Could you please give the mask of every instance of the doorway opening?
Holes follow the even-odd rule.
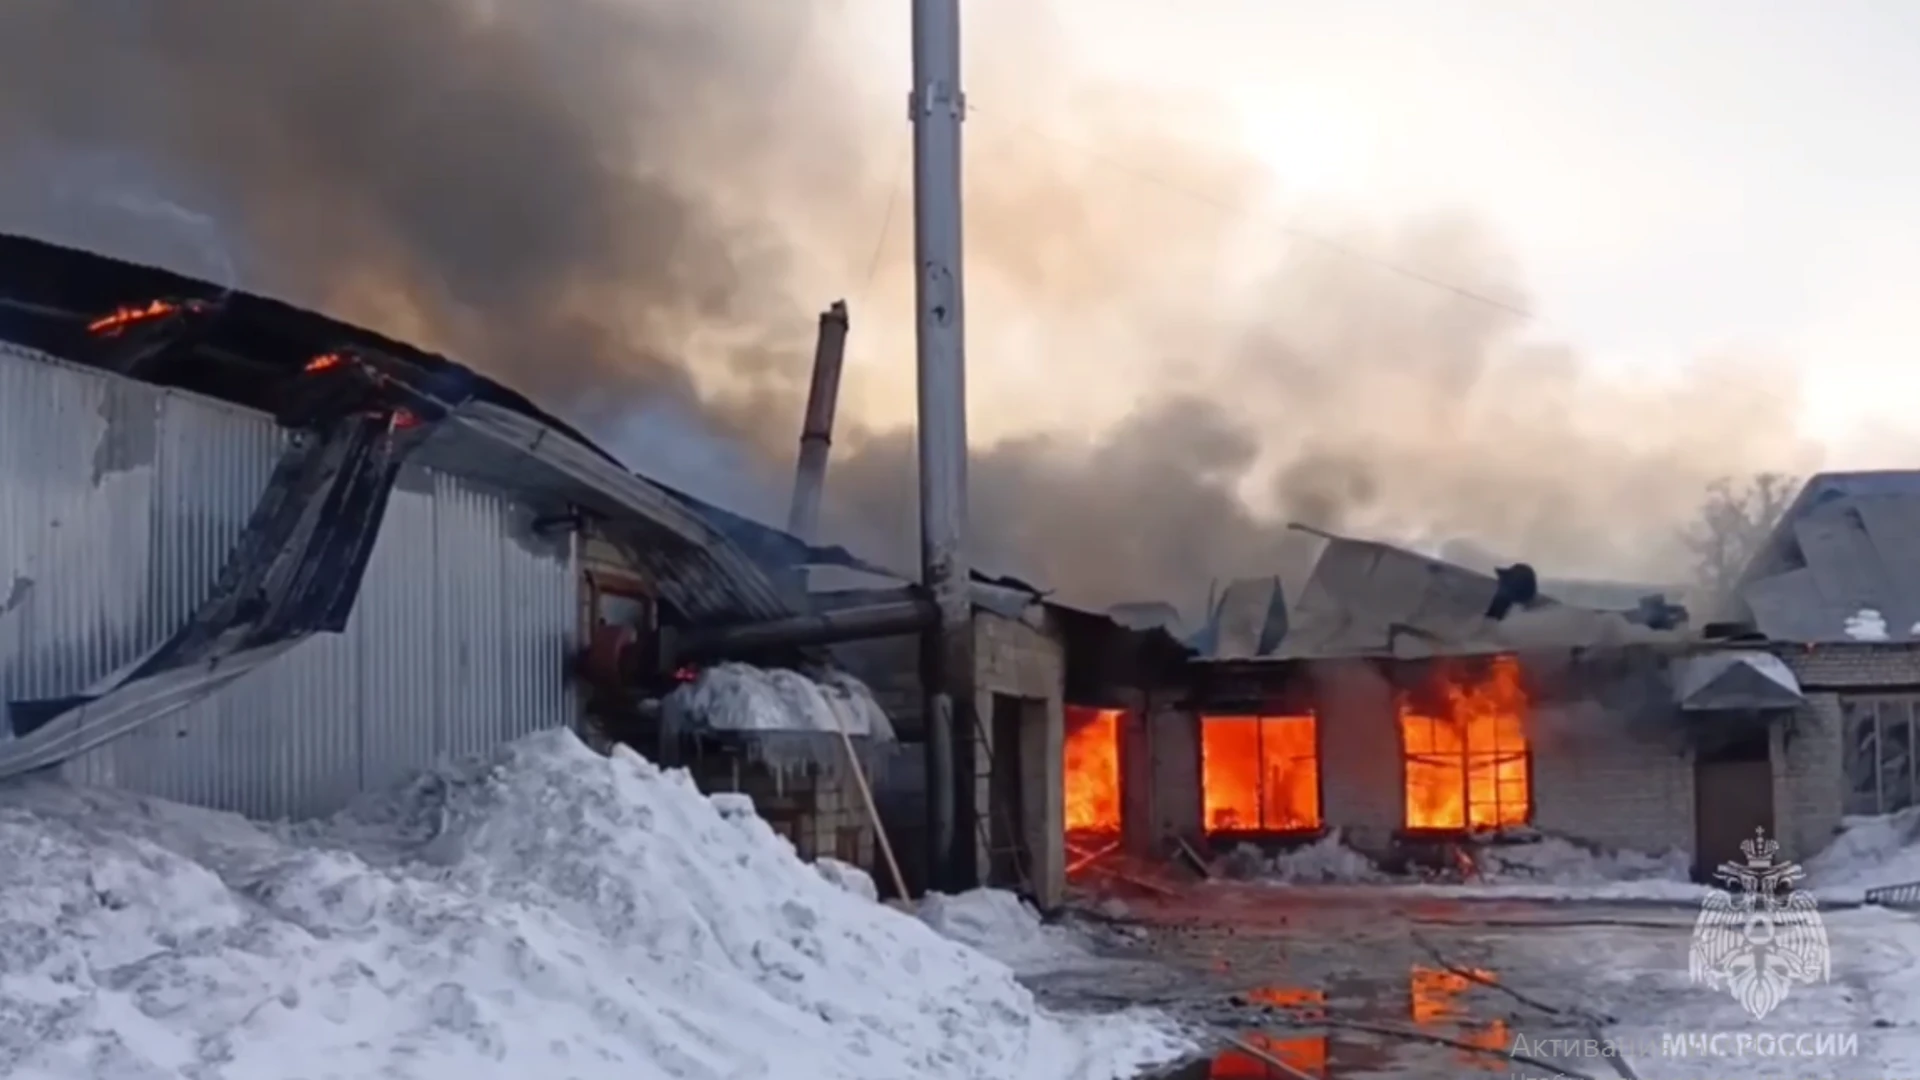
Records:
[[[1034,737],[1036,713],[1040,732],[1045,728],[1046,702],[996,693],[992,695],[991,761],[988,773],[988,799],[986,833],[989,884],[1032,894],[1035,866],[1029,828],[1030,813],[1045,802],[1027,788],[1028,740]]]
[[[1744,861],[1741,843],[1755,839],[1757,834],[1775,837],[1770,727],[1763,716],[1741,712],[1716,719],[1712,727],[1701,732],[1695,751],[1695,801],[1696,855],[1694,873],[1697,881],[1710,882],[1722,863]]]

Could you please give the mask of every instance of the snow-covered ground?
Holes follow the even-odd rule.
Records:
[[[1809,885],[1824,902],[1859,902],[1867,889],[1920,881],[1920,806],[1890,815],[1846,818],[1841,832],[1824,852],[1806,863]]]
[[[1767,1017],[1756,1021],[1729,992],[1693,983],[1688,966],[1692,922],[1679,914],[1668,932],[1593,924],[1551,930],[1537,944],[1571,969],[1569,987],[1541,986],[1540,993],[1610,1014],[1614,1021],[1603,1034],[1634,1050],[1629,1063],[1639,1080],[1707,1080],[1734,1075],[1752,1080],[1920,1076],[1920,921],[1908,915],[1870,907],[1828,912],[1823,918],[1832,962],[1829,979],[1795,984]],[[1605,1060],[1591,1057],[1568,1060],[1566,1065],[1597,1077],[1613,1074]],[[1852,1054],[1840,1054],[1841,1044],[1820,1039],[1853,1037]]]
[[[564,732],[523,739],[487,763],[447,769],[329,822],[287,829],[118,793],[40,782],[0,788],[0,1076],[28,1080],[190,1077],[201,1080],[538,1077],[629,1080],[1003,1078],[1096,1080],[1123,1076],[1186,1050],[1183,1039],[1153,1013],[1068,1018],[1043,1011],[1006,966],[870,899],[871,882],[848,866],[807,867],[739,797],[703,797],[682,773],[663,772],[625,749],[601,758]]]
[[[919,917],[942,935],[992,957],[1025,977],[1100,964],[1085,938],[1066,927],[1045,924],[1036,910],[1011,892],[995,889],[978,889],[956,896],[929,894],[919,905]]]

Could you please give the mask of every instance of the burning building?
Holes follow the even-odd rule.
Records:
[[[266,818],[322,814],[448,754],[477,753],[538,728],[566,725],[689,768],[706,790],[744,791],[801,852],[858,862],[891,886],[890,846],[914,889],[927,879],[926,741],[916,656],[930,602],[920,587],[850,555],[733,515],[629,472],[599,447],[517,394],[450,361],[308,311],[157,270],[20,238],[0,237],[0,650],[0,778],[40,770]],[[954,785],[957,850],[977,878],[1019,888],[1048,907],[1063,898],[1066,833],[1117,829],[1120,712],[1095,721],[1104,741],[1073,743],[1074,774],[1101,777],[1065,804],[1068,703],[1112,710],[1150,634],[1048,602],[1032,585],[974,575],[972,694],[942,776]],[[877,696],[828,726],[728,728],[688,698],[732,660],[790,674],[833,697],[839,668],[866,677]],[[824,444],[826,413],[808,418],[809,439]],[[822,318],[845,335],[844,307]]]
[[[1913,800],[1909,702],[1892,694],[1920,654],[1913,644],[1816,641],[1805,626],[1784,642],[1768,630],[1768,599],[1816,576],[1789,563],[1822,555],[1803,541],[1755,576],[1761,632],[1710,638],[1673,629],[1669,604],[1642,604],[1661,628],[1539,596],[1525,567],[1489,576],[1379,543],[1331,537],[1292,609],[1255,597],[1249,617],[1216,618],[1200,655],[1146,694],[1146,714],[1122,720],[1121,759],[1152,762],[1124,773],[1120,814],[1135,850],[1164,854],[1175,838],[1197,847],[1305,842],[1338,830],[1349,844],[1380,857],[1463,840],[1543,832],[1614,849],[1688,852],[1702,869],[1716,865],[1759,827],[1780,838],[1790,854],[1802,859],[1826,846],[1844,809],[1892,808]],[[1858,622],[1861,600],[1827,604],[1830,639]],[[1889,598],[1898,619],[1920,618]]]

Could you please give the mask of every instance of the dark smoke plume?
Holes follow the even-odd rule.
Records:
[[[675,345],[712,326],[744,330],[781,295],[788,271],[778,237],[750,214],[733,215],[726,187],[700,184],[694,170],[715,169],[726,149],[775,138],[779,87],[807,6],[726,4],[666,6],[571,0],[490,4],[471,0],[330,0],[317,4],[179,0],[157,5],[22,0],[0,8],[0,142],[9,160],[41,163],[9,183],[7,221],[29,227],[73,188],[73,163],[108,155],[146,170],[114,185],[164,190],[213,214],[242,256],[243,285],[347,313],[458,354],[599,427],[638,400],[661,396],[692,402],[695,387]],[[123,248],[127,223],[69,203],[64,215],[89,247]],[[730,353],[751,372],[767,347],[750,334]]]
[[[0,15],[0,225],[285,295],[457,356],[528,392],[667,479],[776,521],[799,418],[815,311],[839,294],[853,299],[855,323],[828,510],[843,537],[910,566],[912,522],[910,191],[905,187],[904,71],[873,71],[878,49],[905,50],[899,5],[697,0],[170,0],[166,4],[9,0]],[[1216,102],[1171,100],[1088,78],[1039,4],[969,4],[968,243],[974,518],[983,565],[1035,577],[1086,604],[1157,597],[1194,608],[1210,578],[1269,572],[1300,555],[1287,519],[1432,545],[1464,539],[1565,572],[1666,576],[1680,563],[1670,535],[1715,475],[1766,466],[1803,470],[1810,462],[1792,430],[1792,381],[1725,362],[1668,385],[1636,389],[1597,377],[1567,349],[1539,341],[1509,312],[1391,274],[1220,207],[1257,203],[1266,178],[1210,128]],[[1378,230],[1296,207],[1293,219],[1384,259],[1519,304],[1517,276],[1481,231],[1448,217]]]

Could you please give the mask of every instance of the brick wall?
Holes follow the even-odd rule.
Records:
[[[1144,723],[1148,757],[1145,770],[1151,790],[1134,805],[1139,809],[1143,801],[1148,823],[1137,841],[1139,854],[1165,856],[1172,838],[1178,837],[1196,845],[1203,840],[1201,760],[1197,715],[1179,705],[1172,695],[1161,694],[1149,699]]]
[[[1614,714],[1593,703],[1546,704],[1534,710],[1529,727],[1532,767],[1533,823],[1541,830],[1610,847],[1659,854],[1675,849],[1691,853],[1696,845],[1693,759],[1678,723],[1640,721]]]
[[[917,637],[905,636],[844,643],[833,646],[830,651],[835,662],[866,684],[893,723],[900,738],[907,741],[924,740],[923,697],[919,676],[919,645]]]
[[[1881,690],[1920,689],[1920,645],[1890,642],[1778,646],[1773,650],[1793,672],[1803,687],[1824,690],[1843,690],[1851,688]]]
[[[1808,691],[1808,704],[1795,712],[1791,725],[1775,724],[1771,732],[1770,755],[1773,767],[1773,797],[1776,837],[1782,845],[1783,857],[1796,861],[1807,860],[1826,848],[1840,826],[1846,787],[1843,771],[1843,744],[1839,693]]]
[[[1339,828],[1345,840],[1360,851],[1382,851],[1403,823],[1405,782],[1394,689],[1370,661],[1319,661],[1308,667],[1321,752],[1322,817],[1328,828]]]
[[[1110,704],[1123,708],[1119,731],[1119,752],[1121,795],[1121,838],[1127,851],[1146,855],[1157,849],[1156,833],[1153,824],[1156,793],[1153,774],[1154,764],[1153,717],[1162,709],[1173,708],[1175,694],[1122,691],[1113,693]]]
[[[1775,828],[1786,856],[1800,862],[1825,849],[1840,826],[1848,783],[1845,773],[1845,735],[1841,721],[1841,702],[1849,695],[1920,693],[1920,645],[1890,642],[1780,646],[1775,651],[1799,680],[1809,703],[1797,711],[1790,726],[1773,734]]]

